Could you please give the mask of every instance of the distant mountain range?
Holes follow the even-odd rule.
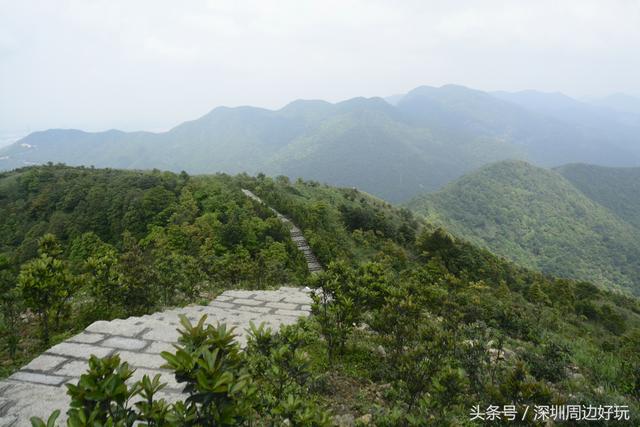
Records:
[[[432,222],[443,225],[452,232],[520,264],[554,275],[588,280],[612,288],[628,289],[640,294],[640,168],[611,168],[574,164],[551,170],[536,167],[521,161],[506,161],[486,166],[451,183],[438,192],[421,196],[408,203],[409,207],[425,216]]]
[[[600,98],[591,100],[592,103],[599,106],[612,109],[620,112],[640,114],[640,97],[632,96],[626,94],[619,93]]]
[[[434,191],[456,178],[483,165],[504,159],[523,159],[541,166],[556,166],[574,162],[593,163],[608,166],[640,166],[640,112],[634,109],[633,98],[614,98],[585,103],[562,95],[529,91],[516,93],[497,92],[489,93],[453,85],[438,88],[425,86],[388,98],[357,98],[334,104],[322,101],[296,101],[277,111],[251,107],[217,108],[197,120],[186,122],[164,133],[108,131],[95,133],[57,129],[33,133],[11,145],[0,149],[0,171],[35,164],[54,162],[101,167],[182,170],[192,173],[223,172],[261,172],[316,180],[342,186],[357,187],[393,202],[401,202],[426,191]]]

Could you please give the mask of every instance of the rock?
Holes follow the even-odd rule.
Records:
[[[361,331],[366,331],[370,329],[369,325],[367,323],[363,322],[359,324],[358,324],[354,327],[357,327],[355,328]]]
[[[372,419],[372,415],[370,414],[365,414],[355,420],[357,425],[368,425],[371,423]]]
[[[355,424],[355,419],[353,415],[349,414],[344,414],[340,415],[335,415],[332,419],[334,425],[340,427],[353,427]]]
[[[376,348],[376,352],[382,357],[386,357],[387,355],[386,351],[382,345],[378,345]]]
[[[572,380],[576,381],[580,381],[584,380],[584,375],[580,374],[582,373],[575,372],[568,375]]]
[[[507,348],[503,348],[503,357],[507,360],[513,359],[516,355],[516,352],[512,350]]]
[[[512,359],[515,355],[515,352],[507,348],[500,349],[492,348],[488,349],[490,359],[492,363],[499,361],[503,361]]]

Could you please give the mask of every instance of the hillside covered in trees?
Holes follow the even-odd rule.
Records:
[[[613,212],[620,218],[639,229],[640,229],[640,168],[617,168],[580,164],[571,164],[554,169],[563,176],[588,197]]]
[[[559,172],[539,168],[523,162],[507,161],[487,166],[465,176],[447,186],[443,190],[414,199],[408,206],[427,217],[429,221],[442,225],[453,233],[523,265],[549,274],[586,280],[611,288],[631,290],[636,293],[640,291],[640,231],[633,223],[633,180],[614,190],[615,182],[600,181],[598,176],[578,188],[569,181],[579,178],[565,179]],[[559,171],[569,176],[572,167],[565,167]],[[626,198],[619,195],[625,188],[630,188]],[[590,186],[596,180],[599,184]]]
[[[2,374],[6,375],[50,345],[98,319],[110,319],[208,299],[227,287],[266,288],[286,283],[318,289],[312,317],[280,332],[254,331],[246,351],[239,352],[221,331],[185,326],[180,355],[166,357],[169,365],[201,397],[182,407],[153,401],[112,414],[97,404],[98,417],[156,422],[160,425],[192,425],[184,420],[204,414],[224,415],[234,425],[272,425],[286,421],[298,425],[327,425],[341,417],[364,417],[375,425],[476,425],[468,420],[471,405],[512,404],[522,416],[526,404],[628,404],[637,424],[640,392],[640,303],[635,298],[603,290],[585,281],[557,279],[513,264],[389,204],[357,190],[335,188],[313,182],[245,175],[192,176],[158,171],[141,172],[48,165],[21,169],[0,175],[0,251],[2,255]],[[242,195],[241,188],[252,190],[269,205],[291,218],[300,228],[327,271],[309,277],[302,257],[271,210]],[[215,358],[229,388],[206,389],[205,373]],[[101,388],[96,372],[112,372],[115,379],[122,380],[117,359],[98,361],[89,377]],[[82,401],[87,382],[69,390],[77,400]],[[190,376],[192,360],[199,360],[200,379]],[[147,396],[154,384],[141,384]],[[530,414],[524,424],[536,425]],[[75,410],[91,412],[90,405]],[[103,397],[101,404],[116,404]]]

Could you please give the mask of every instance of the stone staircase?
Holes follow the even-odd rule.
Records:
[[[262,291],[240,290],[227,290],[206,306],[196,305],[168,310],[148,315],[110,321],[97,321],[75,336],[52,347],[8,378],[0,382],[0,427],[30,427],[29,418],[33,416],[46,417],[55,409],[62,409],[58,424],[64,425],[66,418],[65,414],[70,400],[66,393],[65,384],[76,383],[87,368],[90,355],[102,357],[117,354],[136,369],[133,380],[139,380],[146,374],[152,377],[158,373],[167,386],[158,397],[171,402],[183,398],[181,388],[170,371],[163,369],[164,361],[159,354],[164,351],[172,351],[178,337],[179,316],[184,315],[194,323],[206,314],[208,323],[224,323],[235,328],[238,342],[242,345],[246,344],[247,330],[251,322],[258,324],[263,323],[275,329],[285,324],[294,324],[299,318],[310,315],[311,303],[310,290],[291,287],[282,287],[277,290]],[[293,240],[305,256],[310,272],[322,271],[322,267],[315,257],[300,230],[287,218],[276,211],[279,219],[288,225]],[[248,190],[242,190],[245,195],[263,203],[260,199]]]
[[[280,213],[273,208],[269,207],[284,224],[288,226],[292,239],[300,251],[304,254],[308,268],[311,273],[315,273],[323,271],[323,267],[313,253],[308,243],[300,230],[291,220]],[[242,192],[248,197],[262,204],[266,204],[260,198],[250,191],[246,189],[242,189]]]

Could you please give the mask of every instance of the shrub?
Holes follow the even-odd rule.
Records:
[[[306,342],[307,333],[299,326],[288,326],[277,334],[263,327],[252,326],[247,351],[243,353],[235,341],[233,331],[222,324],[215,326],[206,323],[205,315],[193,326],[184,315],[181,319],[182,327],[178,345],[174,353],[163,352],[162,356],[168,363],[164,366],[174,371],[177,381],[183,385],[188,397],[171,405],[155,396],[165,385],[160,382],[160,374],[152,378],[145,375],[139,382],[128,385],[134,371],[116,355],[100,359],[91,355],[88,370],[76,385],[67,385],[71,403],[68,413],[68,427],[99,426],[129,427],[136,425],[155,427],[175,426],[188,427],[239,426],[259,425],[329,426],[329,414],[306,395],[305,387],[310,374],[306,354],[300,349]],[[31,420],[33,427],[54,427],[60,411],[53,411],[47,422],[34,416]]]

